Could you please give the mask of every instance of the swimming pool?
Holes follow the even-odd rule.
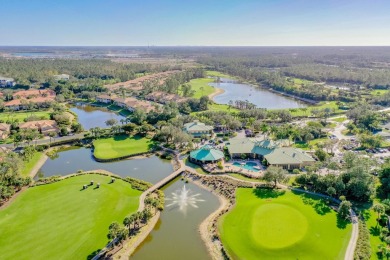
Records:
[[[257,166],[257,163],[251,162],[240,163],[238,162],[234,162],[233,165],[241,168],[257,172],[261,170],[255,168],[253,168]]]

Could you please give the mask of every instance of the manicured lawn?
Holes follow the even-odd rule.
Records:
[[[99,159],[112,159],[126,156],[130,156],[134,154],[143,153],[147,152],[154,146],[154,142],[150,139],[144,138],[136,135],[130,137],[126,135],[122,135],[120,136],[114,136],[114,137],[95,140],[93,144],[94,146],[94,156]]]
[[[237,179],[244,180],[244,181],[259,182],[259,183],[264,182],[263,180],[259,179],[250,178],[240,174],[235,173],[232,173],[228,174],[228,175]]]
[[[238,188],[236,206],[219,220],[218,226],[223,244],[234,259],[343,259],[349,241],[351,230],[351,224],[338,222],[335,212],[322,200],[312,196],[299,194],[288,191],[276,191],[261,189]]]
[[[315,139],[308,142],[310,143],[302,142],[295,142],[293,145],[293,147],[299,148],[304,150],[308,150],[310,149],[309,146],[312,146],[314,149],[316,145],[321,142],[324,142],[330,139],[324,138],[317,138],[319,139]]]
[[[294,116],[311,116],[313,110],[318,109],[316,110],[321,110],[326,108],[330,108],[335,109],[335,111],[333,115],[336,115],[346,113],[346,110],[342,110],[338,108],[338,106],[335,101],[331,101],[329,102],[321,102],[317,105],[313,105],[306,108],[289,109],[293,117]]]
[[[380,231],[378,227],[376,219],[377,217],[377,213],[376,213],[371,209],[367,209],[369,210],[364,210],[363,215],[366,222],[366,225],[369,231],[370,235],[371,255],[371,259],[378,259],[377,253],[378,249],[378,246],[382,243],[380,237]]]
[[[0,211],[0,245],[1,259],[30,259],[34,258],[45,259],[85,259],[93,252],[104,247],[108,241],[107,234],[110,223],[117,221],[121,223],[126,216],[136,211],[138,207],[140,192],[131,188],[130,184],[118,179],[114,184],[109,184],[111,177],[99,175],[82,175],[51,184],[30,188],[18,196],[12,204]],[[81,191],[82,185],[87,184],[92,180],[102,185],[98,190],[91,187]]]
[[[50,119],[50,112],[48,111],[38,111],[34,112],[12,112],[0,113],[0,120],[2,120],[5,122],[9,120],[10,122],[17,120],[22,123],[24,119],[31,116],[34,116],[45,119]]]
[[[215,92],[216,90],[215,88],[207,84],[215,81],[213,80],[215,79],[207,78],[197,78],[199,79],[194,79],[189,82],[189,83],[194,91],[195,91],[194,95],[191,97],[195,98],[199,98],[203,96],[207,96]]]
[[[216,71],[206,71],[207,75],[211,77],[215,77],[228,78],[233,79],[236,77],[226,74]]]
[[[28,162],[24,161],[24,166],[22,170],[22,176],[28,176],[31,171],[33,168],[42,157],[43,155],[43,153],[39,152],[35,152],[31,159]]]

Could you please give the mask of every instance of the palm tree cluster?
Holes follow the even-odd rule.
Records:
[[[15,192],[19,191],[22,187],[30,184],[31,180],[29,177],[23,178],[20,174],[21,169],[23,164],[19,157],[16,153],[11,152],[7,153],[0,153],[0,205],[7,201]]]

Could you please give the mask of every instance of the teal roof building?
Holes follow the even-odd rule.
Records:
[[[193,136],[194,137],[211,136],[213,133],[213,127],[211,126],[205,125],[205,124],[198,121],[193,121],[195,122],[192,122],[184,124],[183,131]]]
[[[199,149],[195,150],[190,153],[190,161],[194,162],[203,163],[213,163],[222,160],[224,157],[224,153],[221,151],[209,145],[205,145]]]
[[[227,146],[229,153],[232,158],[242,158],[243,154],[247,158],[257,159],[261,160],[265,159],[268,165],[272,165],[282,167],[285,169],[289,169],[301,168],[308,165],[312,164],[316,161],[312,157],[303,151],[296,148],[288,147],[288,140],[281,140],[275,141],[267,139],[262,138],[243,138],[239,139],[231,139],[229,144]]]

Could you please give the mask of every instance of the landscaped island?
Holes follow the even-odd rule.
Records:
[[[238,188],[237,193],[237,203],[233,210],[225,215],[218,223],[222,241],[228,252],[235,259],[343,259],[349,241],[351,230],[351,225],[337,219],[336,214],[322,199],[310,195],[286,191],[260,189]]]
[[[95,158],[103,160],[115,159],[133,155],[138,154],[147,153],[154,147],[155,143],[150,139],[139,136],[138,135],[130,137],[125,135],[120,135],[109,138],[99,139],[94,141],[94,154]]]
[[[87,257],[105,246],[109,240],[107,236],[109,224],[115,221],[122,222],[125,216],[137,211],[141,191],[132,189],[130,184],[119,179],[110,184],[111,177],[95,174],[88,174],[69,178],[55,183],[30,188],[22,193],[7,207],[0,210],[0,250],[2,259],[29,259],[37,257],[41,259],[87,259]],[[89,183],[93,180],[94,184],[83,190],[82,186]],[[96,188],[96,183],[100,183],[100,188]]]

